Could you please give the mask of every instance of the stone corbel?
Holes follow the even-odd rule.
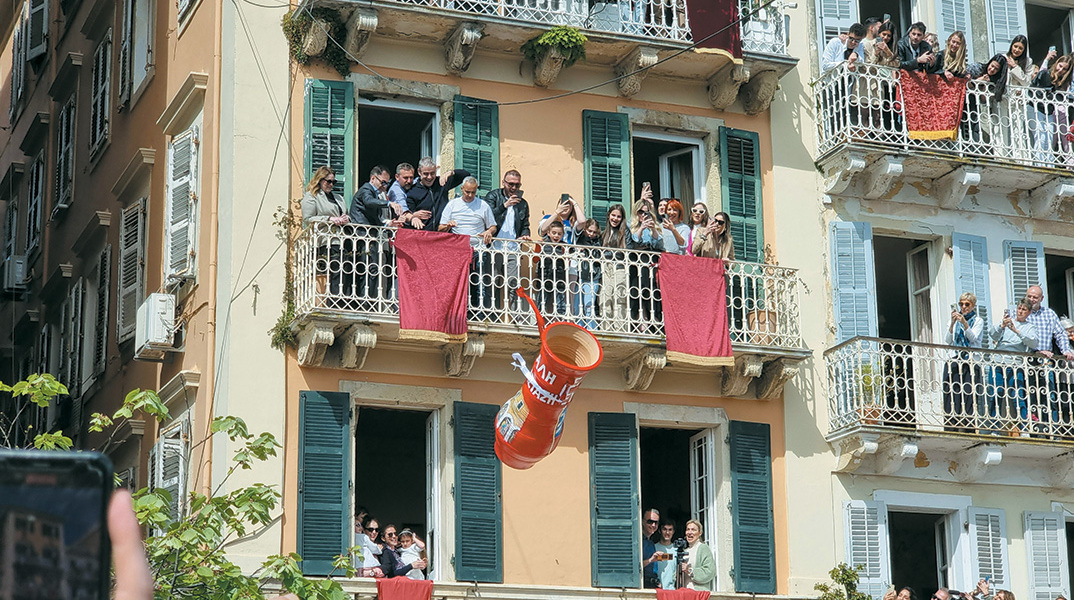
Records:
[[[742,85],[740,92],[745,112],[750,115],[760,114],[768,110],[776,92],[779,86],[779,73],[773,69],[751,75],[749,81]]]
[[[864,190],[864,196],[869,199],[876,199],[880,198],[889,192],[895,180],[903,174],[903,158],[885,155],[869,166],[865,173]]]
[[[362,369],[370,350],[375,347],[377,340],[376,330],[366,325],[356,324],[350,327],[342,336],[345,341],[342,348],[341,367],[348,369]]]
[[[485,339],[483,335],[475,334],[468,334],[466,342],[450,344],[444,346],[445,369],[447,374],[452,377],[464,377],[468,376],[477,358],[482,356],[485,350]]]
[[[534,65],[534,84],[541,87],[549,87],[554,83],[562,69],[566,57],[558,50],[554,46],[546,52],[538,57]]]
[[[980,184],[981,178],[981,173],[979,169],[962,166],[935,180],[933,187],[940,206],[944,208],[956,208],[965,197],[969,188]]]
[[[800,360],[787,358],[779,358],[764,365],[761,375],[756,387],[758,399],[773,399],[780,395],[786,383],[798,373]]]
[[[307,367],[318,367],[322,364],[326,351],[335,342],[335,322],[324,320],[313,320],[303,325],[301,330],[297,333],[298,345],[297,356],[299,365]]]
[[[1064,201],[1068,201],[1074,198],[1074,180],[1067,178],[1059,178],[1037,188],[1030,193],[1031,209],[1034,217],[1041,218],[1052,218],[1057,217]]]
[[[303,40],[303,52],[308,56],[320,56],[325,51],[328,41],[328,32],[330,29],[330,25],[325,19],[319,18],[314,18],[309,29],[306,33]]]
[[[864,170],[866,166],[864,155],[854,152],[844,152],[832,163],[825,170],[824,193],[837,195],[843,193],[849,186],[856,175]]]
[[[880,443],[875,455],[876,473],[889,476],[895,474],[906,460],[912,460],[917,456],[919,449],[916,440],[897,436],[885,440]]]
[[[664,368],[667,362],[665,348],[644,348],[631,355],[624,363],[623,371],[627,389],[635,391],[645,391],[651,384],[656,372]]]
[[[626,57],[617,63],[614,70],[618,80],[619,94],[628,97],[634,96],[640,91],[642,81],[648,73],[648,68],[654,65],[658,59],[657,49],[651,47],[639,46],[634,48]]]
[[[1047,469],[1047,476],[1049,483],[1052,487],[1068,489],[1074,486],[1074,453],[1065,453],[1050,460]]]
[[[479,42],[483,36],[484,25],[476,22],[461,22],[445,41],[446,69],[454,75],[460,75],[468,69]]]
[[[761,375],[763,371],[763,362],[760,356],[749,354],[735,355],[735,366],[725,368],[722,384],[722,392],[724,396],[741,396],[746,394],[750,382]]]
[[[750,71],[745,65],[732,63],[727,65],[707,80],[707,90],[710,103],[718,110],[724,110],[731,106],[737,98],[741,85],[750,79]]]
[[[838,461],[835,471],[845,473],[850,473],[858,470],[867,456],[876,454],[879,448],[879,436],[875,434],[858,434],[840,440],[836,449]]]
[[[1002,457],[1002,447],[996,444],[982,444],[969,448],[957,456],[957,460],[952,461],[949,467],[949,471],[959,482],[968,483],[980,481],[989,467],[1000,464]]]
[[[353,11],[346,24],[346,37],[344,43],[344,50],[352,57],[360,59],[378,25],[378,13],[374,8],[360,7]]]

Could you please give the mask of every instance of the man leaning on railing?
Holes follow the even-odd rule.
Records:
[[[479,185],[477,179],[466,175],[461,184],[461,196],[452,199],[443,210],[439,223],[439,231],[449,231],[456,234],[471,236],[470,243],[475,250],[471,265],[470,308],[492,309],[491,293],[492,265],[490,252],[477,251],[479,242],[489,246],[497,229],[492,209],[481,199],[475,196]],[[487,320],[489,314],[479,313],[474,320]],[[478,278],[475,282],[475,272]]]

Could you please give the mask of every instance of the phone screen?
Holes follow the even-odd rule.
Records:
[[[109,595],[109,576],[110,556],[105,516],[113,480],[112,466],[108,458],[97,453],[0,450],[0,540],[6,540],[7,551],[0,553],[0,590],[13,590],[16,597],[53,598],[81,598],[106,600]]]

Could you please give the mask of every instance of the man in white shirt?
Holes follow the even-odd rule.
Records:
[[[864,61],[864,49],[860,43],[867,33],[864,25],[855,22],[849,29],[845,41],[839,35],[830,40],[825,49],[822,59],[822,72],[835,68],[844,62],[848,62],[848,69],[852,71],[856,70],[856,61]]]
[[[481,241],[489,247],[497,229],[495,217],[490,207],[476,195],[478,184],[477,179],[468,175],[461,184],[461,196],[452,199],[444,209],[438,227],[439,231],[448,231],[457,234],[470,236],[470,244],[476,250],[471,264],[470,295],[470,308],[478,311],[470,314],[473,320],[487,320],[492,315],[479,309],[489,310],[492,306],[493,286],[493,276],[491,255],[488,251],[477,247]]]

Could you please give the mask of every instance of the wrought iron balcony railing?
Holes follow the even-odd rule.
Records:
[[[1074,441],[1074,365],[1064,360],[1047,359],[1040,355],[1015,353],[984,349],[969,349],[940,345],[857,336],[826,351],[830,435],[865,426],[905,431],[944,432],[1013,438],[1024,437]]]
[[[855,71],[850,71],[845,63],[821,75],[813,84],[818,131],[818,152],[821,156],[852,142],[900,151],[921,151],[1006,165],[1013,163],[1027,167],[1069,169],[1074,163],[1074,136],[1071,123],[1074,118],[1074,95],[1062,97],[1044,89],[1009,86],[1001,100],[993,100],[994,86],[989,82],[969,81],[965,94],[962,120],[955,140],[910,139],[904,116],[898,69],[859,63]]]
[[[513,292],[520,286],[533,298],[548,321],[574,321],[602,336],[658,343],[664,340],[662,310],[655,270],[660,254],[652,252],[497,240],[493,247],[477,246],[470,279],[469,321],[491,330],[536,335],[535,321],[529,306]],[[372,319],[398,319],[398,308],[393,229],[354,225],[335,226],[322,222],[311,222],[297,238],[294,253],[294,290],[297,317],[359,315]],[[729,327],[733,345],[783,349],[802,349],[799,312],[800,292],[797,270],[773,265],[730,261],[726,263]],[[564,254],[548,253],[553,245]],[[561,261],[558,265],[546,261],[550,259]]]
[[[740,24],[742,49],[746,52],[752,52],[777,55],[788,55],[787,22],[783,2],[775,2],[763,8],[757,8],[760,3],[755,0],[739,0],[739,15],[744,17]]]

